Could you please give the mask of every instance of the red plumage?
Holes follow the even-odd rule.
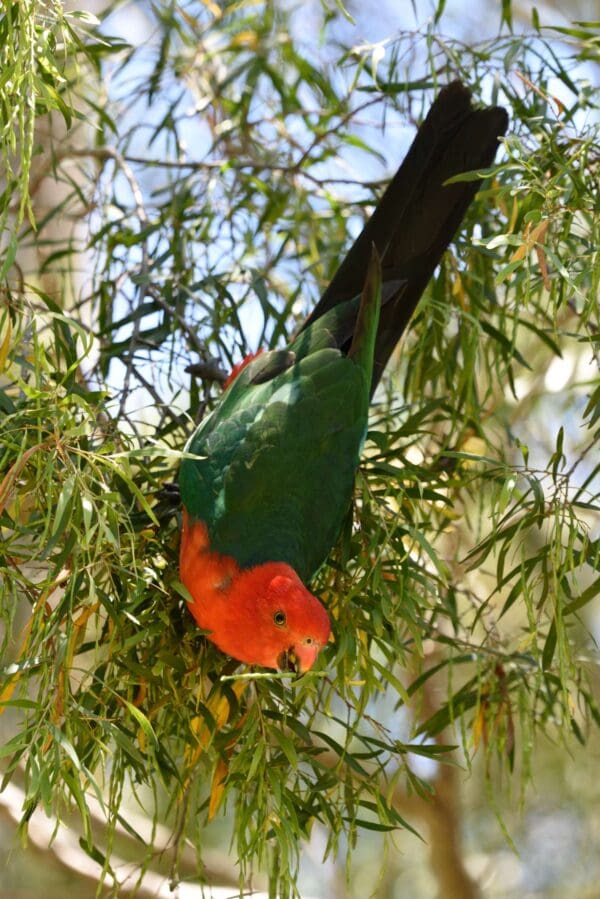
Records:
[[[219,649],[244,663],[309,670],[331,631],[326,611],[303,584],[294,567],[309,584],[338,535],[353,492],[347,472],[354,473],[367,424],[365,407],[425,288],[481,183],[478,179],[449,183],[458,173],[482,170],[492,164],[499,140],[509,125],[505,110],[497,107],[474,110],[468,89],[457,81],[441,90],[403,162],[322,297],[287,350],[270,354],[224,395],[224,401],[193,434],[187,447],[198,459],[184,458],[179,476],[185,516],[181,548],[181,579],[193,597],[189,610]],[[225,384],[226,389],[255,357],[249,356],[236,366]],[[264,561],[270,552],[291,564],[267,562],[249,568],[256,561]],[[313,441],[297,448],[303,424]],[[286,541],[290,507],[297,533]],[[236,558],[212,551],[208,534],[216,547]],[[356,301],[363,289],[359,313]],[[293,366],[297,377],[285,374]],[[287,403],[287,415],[277,413]]]
[[[328,616],[320,602],[308,591],[292,568],[284,563],[268,563],[241,570],[233,558],[211,551],[206,526],[200,521],[190,521],[185,508],[180,553],[180,578],[193,597],[189,608],[198,625],[208,632],[207,636],[225,653],[244,662],[270,668],[291,668],[302,673],[312,667],[320,650],[329,639],[330,627]]]

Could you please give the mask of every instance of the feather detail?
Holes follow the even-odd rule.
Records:
[[[204,607],[213,604],[227,593],[233,581],[240,574],[240,569],[234,559],[211,551],[207,528],[203,522],[191,520],[184,506],[182,533],[180,551],[180,578],[195,600],[189,607],[200,626],[206,626],[198,619],[207,617],[203,612]]]
[[[244,662],[271,668],[290,667],[301,672],[310,669],[330,635],[330,626],[327,614],[320,602],[309,592],[289,565],[275,562],[241,569],[233,558],[211,550],[206,524],[191,518],[184,506],[180,560],[180,578],[192,596],[189,608],[198,625],[207,632],[208,638],[227,654]]]

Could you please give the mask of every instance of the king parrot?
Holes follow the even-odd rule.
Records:
[[[179,574],[192,599],[188,607],[199,625],[223,652],[249,665],[307,671],[330,636],[330,621],[325,609],[307,586],[335,543],[351,501],[354,479],[367,429],[369,401],[385,367],[441,257],[458,228],[479,184],[478,180],[444,184],[452,176],[490,166],[509,121],[503,108],[472,109],[469,90],[455,81],[441,91],[375,211],[302,328],[286,348],[250,357],[237,367],[216,408],[200,423],[187,445],[178,480],[184,509]]]

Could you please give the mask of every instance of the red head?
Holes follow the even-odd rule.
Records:
[[[179,576],[193,597],[189,607],[199,626],[209,632],[207,636],[225,653],[243,662],[270,668],[285,668],[303,672],[311,668],[330,635],[330,620],[321,603],[309,592],[293,569],[285,563],[265,563],[242,571],[233,559],[210,551],[206,527],[200,522],[190,522],[184,513]]]
[[[320,650],[330,637],[330,623],[326,611],[318,600],[307,590],[291,567],[282,563],[267,563],[241,572],[231,585],[223,610],[225,619],[216,624],[210,638],[226,653],[245,662],[271,668],[281,668],[304,672],[312,667]]]

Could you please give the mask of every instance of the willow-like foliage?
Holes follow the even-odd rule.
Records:
[[[6,231],[0,316],[0,586],[3,625],[0,674],[3,773],[25,789],[22,830],[36,807],[69,820],[107,883],[119,883],[111,857],[118,828],[133,838],[142,869],[154,862],[152,847],[127,819],[132,803],[173,830],[170,876],[177,882],[182,848],[231,838],[239,884],[264,873],[272,896],[295,895],[299,849],[317,821],[325,827],[328,854],[351,850],[365,829],[387,832],[407,827],[396,791],[430,795],[430,784],[416,773],[410,757],[469,762],[475,752],[486,753],[492,790],[500,767],[528,775],[531,751],[542,735],[582,741],[599,723],[597,653],[584,616],[599,594],[598,141],[586,65],[598,48],[587,26],[511,34],[510,3],[503,5],[503,28],[493,40],[465,45],[444,37],[442,12],[424,31],[402,32],[383,46],[343,46],[349,26],[341,9],[322,12],[320,44],[281,3],[205,2],[130,4],[140,19],[138,44],[110,37],[111,25],[68,17],[58,4],[16,3],[1,12],[4,189],[0,221]],[[313,587],[331,610],[336,638],[304,678],[248,670],[222,655],[196,630],[177,582],[178,510],[167,490],[193,425],[219,399],[221,375],[248,350],[281,344],[308,312],[407,146],[405,127],[421,119],[437,87],[459,76],[481,100],[507,105],[512,125],[502,151],[429,288],[375,402],[353,507],[338,545]],[[60,113],[68,128],[59,141],[36,142],[36,129],[50,113]],[[62,203],[36,215],[37,190],[50,180],[62,185]],[[100,804],[106,825],[99,833],[90,811],[90,797]],[[41,270],[31,264],[31,248],[49,247]],[[563,389],[547,394],[554,372],[565,376]]]

